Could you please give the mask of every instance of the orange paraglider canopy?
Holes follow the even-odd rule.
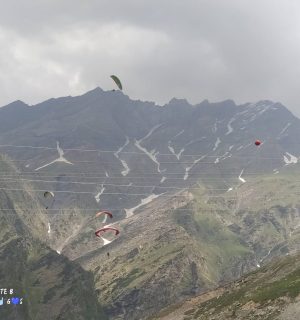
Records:
[[[118,229],[111,227],[106,227],[102,228],[96,231],[95,234],[97,237],[101,237],[103,233],[107,232],[108,231],[114,231],[116,236],[120,233]]]
[[[256,147],[257,146],[261,145],[261,141],[260,140],[256,140],[255,143]]]
[[[102,211],[101,211],[97,213],[96,213],[95,217],[99,217],[100,215],[105,214],[109,216],[111,218],[113,218],[113,215],[110,211],[104,210]]]

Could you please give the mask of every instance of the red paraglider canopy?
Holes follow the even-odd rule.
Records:
[[[104,210],[102,211],[101,211],[97,213],[96,213],[95,217],[99,217],[100,215],[105,214],[109,216],[111,218],[113,218],[113,215],[110,211]]]
[[[101,237],[102,234],[108,231],[115,231],[115,235],[118,235],[120,233],[118,229],[111,227],[106,227],[102,228],[96,231],[95,234],[97,237]]]
[[[260,140],[256,140],[255,143],[256,147],[257,146],[261,145],[261,141]]]

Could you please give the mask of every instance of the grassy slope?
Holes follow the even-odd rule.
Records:
[[[131,320],[138,319],[156,312],[167,305],[217,286],[220,282],[234,279],[249,271],[257,269],[257,264],[266,264],[270,258],[296,249],[298,236],[296,226],[300,221],[295,210],[300,207],[297,197],[291,190],[296,190],[300,183],[287,172],[280,175],[273,175],[251,180],[234,191],[222,194],[222,198],[210,198],[211,193],[204,187],[193,194],[194,200],[185,199],[178,209],[172,210],[172,203],[178,200],[158,200],[131,218],[120,224],[121,232],[120,238],[109,245],[101,248],[101,241],[95,245],[90,254],[77,261],[95,274],[96,287],[99,292],[99,301],[103,301],[105,309],[113,318],[124,317]],[[110,258],[105,255],[109,250]]]
[[[300,273],[300,255],[295,255],[282,258],[276,260],[262,268],[245,276],[240,280],[233,283],[222,288],[221,287],[207,294],[192,299],[185,304],[175,305],[166,309],[155,317],[150,319],[173,320],[192,320],[196,319],[200,320],[209,319],[219,320],[226,319],[270,319],[274,319],[282,313],[289,314],[289,310],[296,306],[296,312],[299,317],[300,309],[297,303],[300,292],[300,283],[299,279]]]
[[[178,224],[182,225],[191,236],[202,244],[203,250],[207,249],[207,262],[216,279],[221,279],[222,272],[228,280],[228,269],[232,268],[235,263],[239,264],[243,259],[252,258],[254,263],[266,264],[274,256],[284,255],[288,252],[295,252],[299,246],[299,230],[300,220],[299,213],[300,201],[298,195],[300,184],[297,175],[299,167],[286,168],[280,175],[265,176],[258,179],[254,179],[239,187],[234,196],[229,192],[221,198],[209,198],[204,190],[194,193],[195,199],[185,208],[194,210],[183,212],[178,210],[175,214],[175,218]],[[277,298],[288,292],[294,298],[299,292],[299,283],[297,279],[300,270],[293,270],[286,279],[281,279],[269,285],[264,284],[260,289],[249,287],[244,287],[238,292],[233,292],[232,295],[224,294],[223,299],[232,303],[241,303],[240,299],[248,290],[252,291],[251,299],[256,303],[260,303],[272,297]],[[299,265],[299,257],[286,258],[286,262],[277,262],[288,272],[286,265],[292,267],[294,262]],[[266,267],[255,272],[249,283],[259,283],[259,276],[255,282],[256,274],[265,273]],[[200,308],[197,315],[201,319],[208,319],[206,315],[217,307],[212,306],[204,317],[200,317],[204,309]],[[186,319],[194,319],[196,312],[187,311]],[[243,303],[247,304],[250,299],[246,298]],[[254,269],[253,263],[248,270]],[[240,201],[236,201],[236,193],[238,196]],[[218,318],[214,312],[215,319],[220,319]],[[273,279],[273,274],[269,277]]]

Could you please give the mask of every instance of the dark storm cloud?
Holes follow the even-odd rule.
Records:
[[[262,99],[281,101],[300,116],[298,81],[300,70],[299,60],[300,52],[299,32],[300,24],[298,17],[300,2],[296,0],[216,0],[120,1],[45,0],[11,1],[2,4],[0,15],[0,65],[1,105],[19,98],[31,104],[55,96],[80,94],[97,86],[110,90],[112,84],[108,76],[113,73],[117,74],[122,78],[126,93],[131,97],[165,103],[173,97],[186,97],[191,103],[196,103],[206,98],[213,101],[231,98],[240,103]]]

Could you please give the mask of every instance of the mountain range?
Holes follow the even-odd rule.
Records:
[[[267,101],[237,105],[231,100],[215,103],[205,101],[193,106],[183,99],[173,99],[163,107],[151,102],[134,101],[120,91],[106,92],[97,88],[81,96],[51,99],[31,107],[18,100],[0,109],[0,152],[3,158],[2,181],[2,193],[12,200],[1,202],[0,213],[7,218],[16,215],[18,223],[8,220],[2,230],[13,230],[14,238],[28,239],[29,247],[39,247],[34,259],[40,269],[28,269],[29,277],[48,277],[42,264],[60,284],[58,291],[68,291],[66,305],[78,297],[75,290],[70,293],[65,277],[69,275],[71,283],[79,290],[82,285],[90,294],[88,309],[92,314],[88,317],[78,309],[87,319],[146,319],[154,316],[167,306],[219,287],[222,283],[237,279],[249,272],[259,272],[269,265],[272,258],[295,254],[299,248],[300,204],[298,199],[299,191],[300,120],[281,104]],[[120,237],[109,235],[101,239],[94,236],[95,229],[111,223],[120,230]],[[42,302],[33,296],[35,307],[24,310],[24,319],[29,319],[29,311],[39,320]],[[95,213],[103,208],[112,211],[114,218],[110,221],[95,218]],[[53,191],[56,200],[49,206],[43,195],[45,191]],[[54,307],[53,319],[58,319],[65,309]],[[7,245],[5,232],[2,237],[3,248],[12,252]],[[25,257],[34,249],[16,250]],[[52,283],[43,283],[44,289],[53,292]],[[27,268],[28,258],[22,258],[20,268]],[[256,138],[263,142],[259,147],[253,145]],[[72,268],[59,273],[56,264],[63,268]],[[26,228],[16,227],[25,224]]]

